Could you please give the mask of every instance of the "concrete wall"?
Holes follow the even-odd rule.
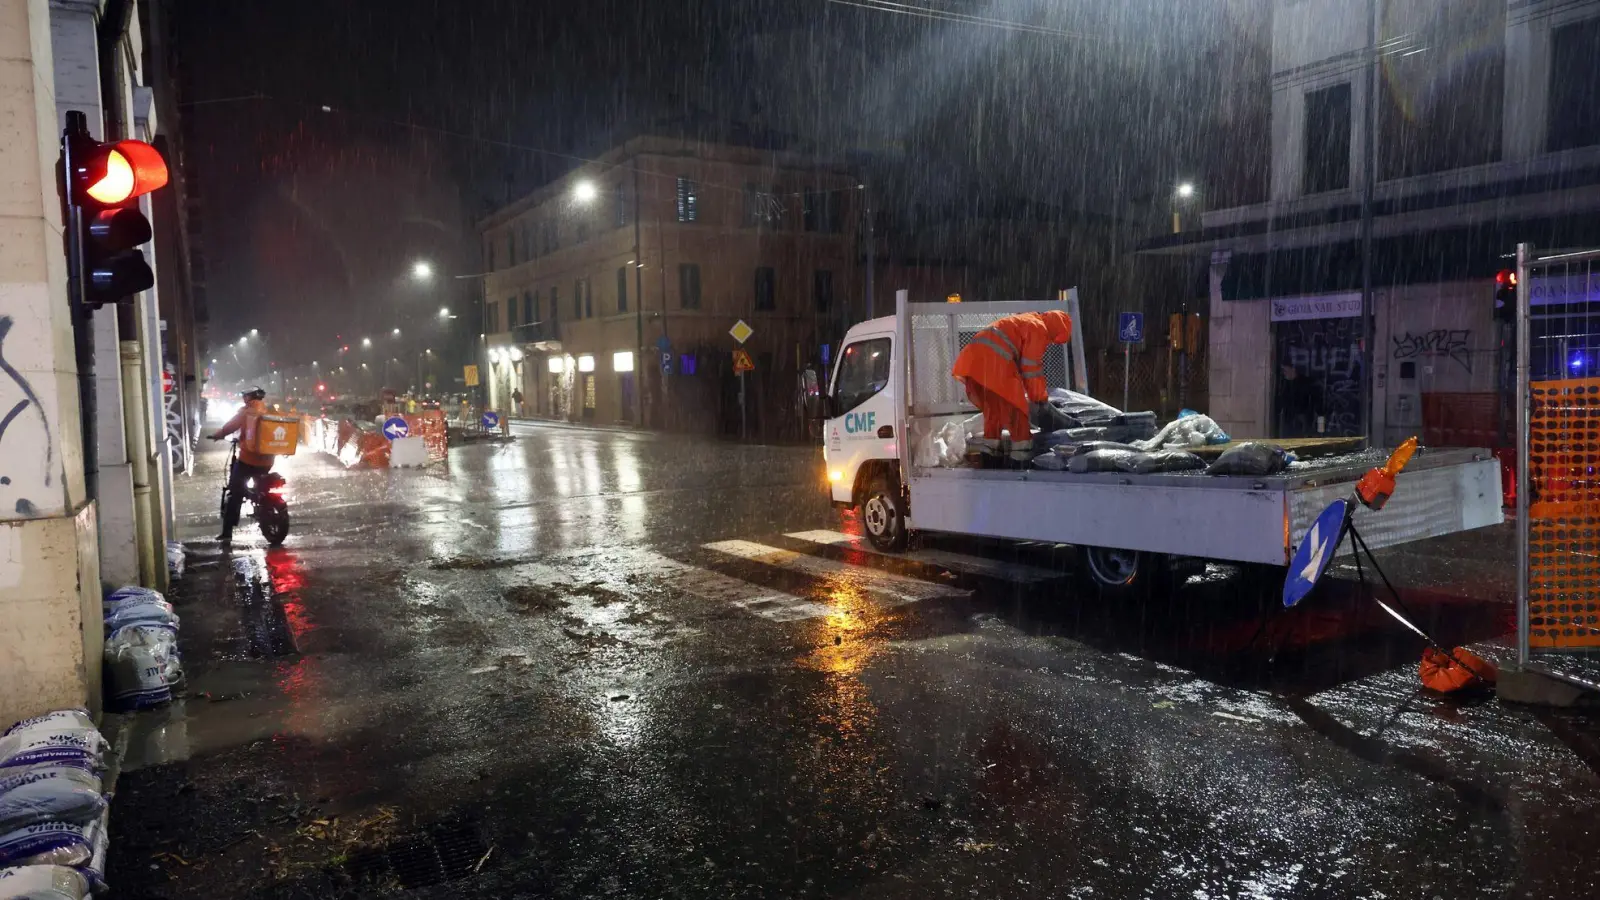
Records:
[[[1208,331],[1208,358],[1209,415],[1230,435],[1243,438],[1268,435],[1268,408],[1271,372],[1270,303],[1266,301],[1225,301],[1221,300],[1220,281],[1226,263],[1213,263]]]
[[[20,410],[0,433],[0,723],[65,705],[99,704],[100,628],[96,508],[85,498],[76,373],[54,166],[57,156],[56,100],[50,30],[50,7],[46,0],[0,0],[0,361],[0,408]]]
[[[1492,315],[1493,285],[1474,281],[1403,286],[1376,292],[1377,337],[1374,362],[1374,434],[1389,446],[1422,431],[1422,394],[1436,392],[1490,393],[1496,391],[1497,337]]]

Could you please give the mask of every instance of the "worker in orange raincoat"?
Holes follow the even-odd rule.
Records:
[[[957,357],[951,374],[963,382],[969,399],[984,414],[983,448],[990,453],[996,452],[1003,431],[1009,432],[1013,459],[1024,460],[1032,457],[1031,409],[1048,400],[1048,386],[1044,378],[1043,359],[1049,345],[1069,342],[1072,332],[1071,318],[1064,311],[1051,310],[1041,313],[1023,313],[999,319],[979,332]]]

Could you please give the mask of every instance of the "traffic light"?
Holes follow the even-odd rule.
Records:
[[[1495,277],[1496,284],[1494,316],[1497,320],[1508,322],[1515,322],[1516,315],[1517,273],[1513,270],[1500,270]]]
[[[98,142],[89,134],[83,112],[69,111],[62,139],[61,186],[67,220],[69,272],[76,282],[76,300],[88,309],[97,309],[106,304],[123,302],[154,285],[154,274],[139,247],[152,239],[152,226],[138,208],[138,198],[168,183],[168,169],[158,150],[144,142],[129,140],[107,143]]]

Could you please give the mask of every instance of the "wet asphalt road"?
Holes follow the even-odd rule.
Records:
[[[120,897],[617,897],[1569,898],[1600,896],[1600,732],[1584,719],[1484,702],[1456,704],[1412,697],[1419,646],[1341,584],[1258,638],[1258,595],[1247,577],[1218,567],[1144,604],[1107,604],[1075,586],[1071,551],[937,540],[918,561],[890,560],[840,543],[853,528],[824,503],[816,451],[543,426],[519,428],[515,441],[454,448],[447,469],[349,472],[310,454],[285,463],[295,530],[282,551],[253,546],[253,528],[227,555],[202,538],[214,531],[219,455],[180,485],[182,530],[194,567],[177,588],[189,697],[133,719],[113,813],[110,879]],[[1418,614],[1450,642],[1489,639],[1509,626],[1504,534],[1462,536],[1389,556]]]

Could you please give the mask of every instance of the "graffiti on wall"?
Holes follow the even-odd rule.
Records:
[[[175,366],[170,362],[164,364],[165,376],[163,380],[163,410],[166,427],[166,448],[173,471],[186,473],[190,471],[191,455],[177,383]]]
[[[1418,359],[1431,359],[1446,358],[1454,362],[1468,373],[1472,373],[1472,362],[1470,348],[1471,331],[1467,329],[1445,329],[1441,328],[1423,332],[1409,332],[1393,337],[1393,358],[1398,361]]]
[[[45,411],[29,381],[5,358],[6,340],[13,326],[11,316],[0,316],[0,433],[0,505],[0,511],[25,516],[35,515],[36,503],[27,495],[31,489],[50,486],[55,446]],[[44,453],[38,453],[42,443]]]

